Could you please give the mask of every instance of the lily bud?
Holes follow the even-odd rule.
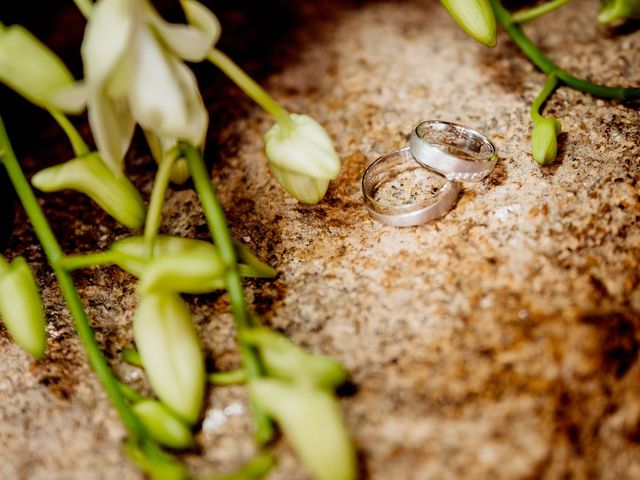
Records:
[[[164,276],[182,271],[181,275],[190,275],[188,266],[179,266],[180,259],[195,259],[209,257],[204,261],[211,263],[210,271],[197,266],[203,275],[195,281],[196,285],[187,287],[186,283],[176,289],[185,293],[197,293],[193,289],[201,293],[207,293],[224,287],[217,264],[213,269],[213,259],[219,259],[219,254],[215,246],[209,242],[173,236],[159,235],[154,242],[154,250],[155,256],[153,262],[158,262],[160,266],[154,266],[155,273],[149,276],[147,289],[154,288],[153,284],[161,286],[157,279],[152,282],[151,278]],[[145,274],[145,270],[152,261],[146,240],[141,236],[133,236],[113,242],[109,250],[118,254],[117,265],[129,273],[140,278]],[[236,244],[236,250],[238,257],[242,263],[238,264],[239,273],[245,277],[270,278],[276,275],[276,271],[255,257],[247,247]]]
[[[179,417],[190,424],[196,423],[199,415],[203,399],[205,383],[205,371],[203,358],[194,325],[187,306],[177,293],[165,292],[149,292],[142,296],[134,319],[134,338],[150,383],[160,400]]]
[[[13,340],[24,350],[36,359],[41,359],[44,355],[46,344],[45,317],[34,277],[26,261],[21,257],[16,258],[9,264],[0,256],[0,316]]]
[[[315,480],[351,480],[356,478],[356,465],[354,449],[343,423],[339,405],[333,396],[323,390],[306,388],[289,384],[283,381],[268,379],[255,379],[250,382],[249,389],[252,400],[270,416],[276,420]]]
[[[598,15],[598,21],[603,24],[610,24],[618,21],[630,19],[640,19],[640,0],[603,0],[601,8]]]
[[[276,124],[265,134],[265,150],[274,176],[287,192],[304,204],[314,204],[320,201],[326,193],[330,180],[336,178],[339,173],[341,163],[330,138],[322,126],[312,118],[306,115],[291,114],[292,128]]]
[[[485,46],[492,47],[496,45],[496,22],[494,13],[489,0],[441,0],[441,2],[453,18],[464,31],[477,41]]]
[[[154,400],[144,400],[137,403],[132,407],[134,411],[152,437],[154,439],[160,443],[171,448],[178,449],[184,449],[193,446],[194,440],[191,432],[183,422],[177,418],[161,403]]]
[[[244,329],[239,333],[243,340],[257,347],[269,375],[296,383],[311,385],[332,390],[346,381],[348,373],[338,361],[330,357],[308,353],[294,344],[284,336],[265,328]]]
[[[95,152],[43,170],[33,176],[32,183],[38,189],[45,192],[53,192],[65,189],[72,189],[83,193],[90,197],[108,214],[129,228],[140,228],[144,223],[146,213],[143,201],[136,189],[128,179],[122,175],[116,176],[102,161],[99,154]]]
[[[56,103],[57,97],[74,84],[74,78],[60,59],[47,47],[22,26],[14,25],[7,27],[0,26],[0,81],[8,86],[34,104],[46,109],[61,107]],[[69,112],[78,113],[83,109],[83,101],[62,109]]]
[[[535,123],[531,137],[531,145],[533,158],[541,166],[549,165],[555,161],[557,153],[557,136],[561,130],[561,124],[554,118],[543,117]]]
[[[224,288],[224,282],[222,278],[225,267],[216,248],[211,243],[203,242],[202,247],[207,246],[207,248],[198,248],[173,255],[157,255],[147,264],[141,277],[138,288],[141,293],[153,290],[169,290],[193,294],[207,293],[220,288]]]

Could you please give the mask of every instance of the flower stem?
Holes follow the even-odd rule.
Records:
[[[535,7],[521,10],[511,15],[511,20],[515,23],[522,23],[530,21],[557,9],[573,0],[551,0]]]
[[[121,357],[123,361],[133,366],[139,367],[143,367],[142,361],[140,355],[138,351],[132,348],[124,348],[121,353]]]
[[[494,10],[496,18],[507,33],[523,52],[540,70],[547,74],[553,74],[557,76],[559,80],[576,90],[580,91],[604,98],[610,98],[624,100],[640,100],[640,87],[631,88],[611,87],[595,84],[586,80],[576,77],[563,70],[542,53],[525,34],[518,25],[513,23],[511,15],[502,5],[500,0],[490,0],[492,6]]]
[[[210,384],[224,386],[245,383],[247,379],[246,377],[246,373],[244,369],[237,369],[232,371],[224,372],[216,372],[208,374],[208,380]]]
[[[162,160],[159,165],[151,195],[144,232],[144,238],[151,256],[153,256],[154,243],[158,232],[161,220],[164,201],[166,192],[170,179],[172,169],[176,156],[174,153],[167,153],[163,152]]]
[[[119,387],[122,394],[129,402],[133,403],[137,403],[142,401],[147,398],[128,385],[120,381]]]
[[[1,118],[0,119],[0,160],[6,169],[11,181],[58,280],[61,291],[70,311],[77,333],[84,346],[90,365],[101,382],[127,430],[134,436],[146,438],[146,430],[129,406],[120,391],[119,382],[112,373],[99,347],[78,293],[71,277],[68,272],[61,267],[60,261],[64,258],[64,254],[54,235],[24,174],[13,151]]]
[[[92,0],[73,0],[75,4],[85,18],[87,19],[90,17],[92,8],[93,8],[93,4]]]
[[[216,196],[214,187],[207,171],[200,152],[190,144],[181,143],[181,147],[190,169],[202,207],[215,243],[226,267],[225,282],[237,331],[253,326],[253,321],[246,304],[241,278],[238,272],[234,242],[228,227],[223,210]],[[261,376],[263,369],[257,353],[254,348],[247,344],[238,336],[239,349],[248,380]],[[273,427],[267,415],[251,401],[256,430],[255,433],[257,441],[261,444],[268,442],[273,437]]]
[[[540,109],[549,96],[550,96],[557,86],[558,82],[556,75],[550,74],[547,78],[544,85],[542,90],[531,105],[530,113],[534,124],[538,122],[542,117],[540,113]]]
[[[67,255],[62,258],[59,263],[60,267],[67,271],[71,271],[79,269],[97,266],[117,264],[122,260],[127,260],[126,256],[118,252],[105,251],[96,253],[73,255]]]
[[[88,147],[77,130],[66,116],[59,111],[54,109],[48,109],[49,112],[66,134],[70,142],[76,157],[81,157],[87,155],[90,151],[89,147]]]
[[[286,130],[290,130],[294,128],[293,123],[287,111],[281,106],[261,87],[224,53],[214,48],[210,52],[207,56],[207,59],[221,70],[242,90],[268,113]]]

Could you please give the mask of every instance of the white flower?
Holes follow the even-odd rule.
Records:
[[[181,0],[189,25],[168,24],[162,19],[147,0],[101,0],[96,3],[86,29],[81,51],[83,60],[88,94],[89,121],[99,149],[106,163],[115,171],[120,171],[122,160],[130,142],[135,122],[166,141],[183,139],[197,145],[203,144],[209,117],[202,101],[194,75],[182,60],[201,61],[219,37],[220,26],[212,12],[194,0]]]
[[[292,126],[288,127],[280,124],[274,125],[265,135],[265,148],[274,176],[289,193],[303,203],[314,204],[320,201],[326,192],[330,180],[335,178],[339,173],[341,163],[330,138],[322,126],[312,118],[306,115],[290,114]]]

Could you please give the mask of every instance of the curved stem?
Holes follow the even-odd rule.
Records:
[[[246,373],[244,369],[237,369],[232,371],[222,372],[216,372],[208,374],[208,380],[210,384],[224,386],[245,383],[247,379]]]
[[[188,163],[202,207],[215,243],[226,267],[225,282],[237,331],[253,326],[253,320],[247,308],[241,278],[238,272],[236,254],[233,240],[226,221],[223,210],[216,196],[214,187],[207,171],[200,152],[190,144],[181,143],[181,147]],[[238,338],[239,349],[248,380],[261,376],[263,368],[258,355],[254,348]],[[270,440],[273,435],[273,427],[267,415],[250,399],[255,423],[257,441],[262,444]]]
[[[60,262],[64,258],[64,254],[52,231],[28,182],[15,156],[0,117],[0,160],[3,164],[34,229],[59,283],[61,291],[71,314],[77,333],[84,346],[90,365],[98,377],[127,430],[134,436],[141,438],[146,438],[146,430],[127,403],[120,390],[119,382],[112,373],[99,347],[77,290],[69,273],[61,267]]]
[[[542,106],[547,99],[553,92],[557,86],[558,82],[556,75],[550,74],[547,78],[542,90],[538,95],[532,104],[530,111],[534,124],[538,122],[542,117],[540,113],[540,110]]]
[[[164,201],[166,192],[170,179],[172,169],[176,156],[176,154],[163,152],[163,156],[158,169],[155,179],[149,205],[144,232],[144,238],[151,256],[153,256],[154,243],[158,232],[161,220]]]
[[[605,98],[611,98],[623,100],[636,100],[640,99],[640,87],[631,88],[611,87],[595,84],[586,80],[576,77],[563,70],[548,58],[544,54],[541,50],[537,48],[521,29],[520,27],[512,22],[512,18],[509,12],[504,8],[499,0],[490,0],[492,6],[494,10],[496,18],[507,33],[524,53],[539,69],[548,74],[554,74],[565,84],[577,90],[597,96]]]
[[[121,353],[121,357],[123,361],[133,366],[139,367],[143,367],[142,361],[140,355],[138,351],[132,348],[124,348]]]
[[[88,147],[77,130],[68,118],[64,114],[57,110],[53,109],[48,109],[49,112],[66,134],[70,142],[76,157],[81,157],[87,155],[90,151],[89,147]]]
[[[276,102],[271,96],[224,53],[214,48],[210,52],[207,56],[207,59],[221,70],[240,88],[251,98],[276,120],[286,131],[295,128],[287,111]]]
[[[67,255],[62,258],[59,263],[60,267],[68,271],[104,265],[108,265],[117,264],[130,258],[118,252],[106,251],[104,252],[100,252],[87,254]]]
[[[532,8],[519,11],[511,15],[511,21],[514,23],[522,23],[530,21],[559,8],[572,1],[573,0],[552,0]]]

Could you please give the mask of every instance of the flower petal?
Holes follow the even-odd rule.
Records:
[[[212,48],[219,38],[221,29],[218,19],[208,8],[194,0],[183,0],[181,3],[187,19],[190,25],[171,24],[165,21],[153,10],[149,8],[148,20],[163,42],[176,55],[184,60],[198,62],[203,60],[208,51]]]
[[[135,54],[137,63],[129,92],[129,100],[134,118],[144,128],[153,132],[162,138],[171,137],[188,140],[199,145],[204,139],[208,118],[193,73],[182,63],[165,51],[148,29],[143,29],[138,34]]]
[[[88,104],[88,119],[98,148],[106,165],[117,175],[122,175],[122,166],[124,157],[132,138],[135,125],[125,98],[114,100],[108,97],[104,90],[98,90],[89,97]]]
[[[130,47],[137,15],[138,15],[137,2],[130,0],[101,0],[94,5],[91,16],[87,24],[81,50],[84,67],[85,77],[91,88],[99,88],[105,83],[121,61]]]
[[[51,102],[54,107],[62,111],[70,113],[79,113],[83,111],[87,103],[88,90],[85,82],[79,81],[68,86],[62,87],[52,92]]]

